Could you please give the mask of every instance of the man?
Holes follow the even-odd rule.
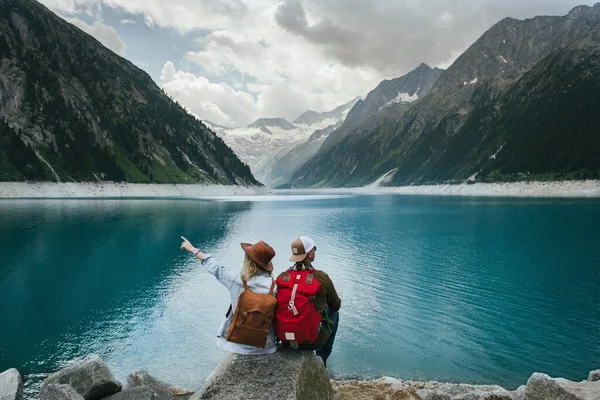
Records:
[[[291,341],[293,347],[306,350],[316,350],[316,354],[322,358],[325,365],[327,360],[331,353],[337,331],[339,320],[339,310],[341,306],[341,301],[331,280],[325,272],[314,268],[312,263],[314,262],[317,249],[313,240],[306,236],[300,236],[293,241],[291,247],[292,251],[292,255],[289,260],[295,262],[293,267],[279,275],[277,280],[278,284],[289,281],[289,275],[295,271],[309,271],[309,274],[313,276],[320,285],[315,294],[315,304],[318,312],[321,316],[320,326],[317,339],[313,342],[309,344],[298,344],[297,346]],[[285,336],[279,338],[285,341]]]

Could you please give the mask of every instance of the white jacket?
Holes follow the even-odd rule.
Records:
[[[221,265],[213,258],[211,254],[206,254],[202,262],[203,267],[229,290],[231,304],[233,308],[228,317],[224,319],[217,334],[217,346],[228,351],[240,354],[273,354],[277,349],[273,327],[272,325],[267,339],[265,348],[259,348],[252,346],[234,343],[226,340],[227,332],[235,311],[239,296],[244,290],[240,272],[235,272]],[[268,294],[272,283],[272,277],[266,272],[256,276],[247,282],[249,289],[257,293]],[[276,285],[275,287],[273,297],[276,293]]]

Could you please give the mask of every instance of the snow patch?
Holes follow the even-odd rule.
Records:
[[[478,78],[476,76],[472,81],[468,82],[471,84],[475,84],[477,82]]]
[[[396,103],[410,103],[415,101],[419,99],[418,94],[418,93],[420,89],[420,85],[412,96],[407,92],[398,92],[397,96],[393,99],[389,101],[379,108],[379,110]]]
[[[490,159],[494,159],[495,160],[497,155],[503,148],[505,144],[506,143],[502,144],[500,148],[492,155],[488,158]]]
[[[371,188],[375,188],[383,186],[383,184],[390,182],[395,173],[397,172],[398,168],[389,171],[376,180],[370,184],[365,187]]]
[[[40,153],[36,150],[35,149],[35,153],[38,158],[44,163],[46,164],[46,165],[51,171],[54,175],[56,180],[56,182],[60,183],[61,181],[58,175],[54,169],[52,167],[48,161],[44,159]]]
[[[499,57],[503,63],[504,62],[506,64],[508,64],[508,62],[501,54]]]
[[[411,96],[408,92],[398,93],[397,97],[391,100],[388,104],[395,103],[408,102],[412,102],[417,100],[418,98],[417,91],[412,95]]]

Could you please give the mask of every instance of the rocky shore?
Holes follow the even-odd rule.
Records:
[[[243,196],[264,195],[272,193],[289,194],[355,194],[359,195],[370,194],[388,194],[442,196],[526,197],[537,198],[600,198],[600,181],[596,180],[579,181],[531,182],[457,184],[390,187],[376,185],[354,188],[285,189],[273,190],[267,187],[255,186],[250,187],[217,185],[151,184],[118,183],[112,182],[85,183],[27,182],[0,182],[0,198],[90,198],[113,197],[190,197]]]
[[[244,196],[269,194],[269,189],[261,186],[236,186],[195,184],[191,185],[179,184],[142,184],[109,182],[87,183],[30,182],[0,182],[0,198],[90,198],[113,197],[197,197],[232,196],[240,195]]]
[[[474,385],[449,383],[405,381],[386,377],[376,380],[365,381],[355,380],[330,380],[321,360],[312,352],[290,351],[280,351],[272,355],[258,357],[254,356],[229,355],[196,393],[171,386],[142,371],[131,373],[125,386],[116,380],[109,368],[97,355],[90,355],[47,377],[41,386],[39,396],[40,400],[178,400],[221,399],[242,400],[258,399],[265,400],[291,399],[298,400],[536,400],[600,400],[600,370],[591,371],[586,380],[575,382],[560,378],[552,378],[542,373],[534,373],[526,384],[511,392],[497,385]],[[21,375],[15,368],[0,373],[0,400],[24,400]]]
[[[307,193],[338,194],[391,194],[437,196],[469,196],[502,197],[561,198],[600,198],[600,180],[587,180],[582,181],[515,182],[511,183],[489,183],[425,185],[403,186],[399,187],[381,186],[376,183],[368,186],[357,188],[334,188],[312,189],[287,189],[277,190],[277,192],[298,194]]]
[[[373,400],[377,399],[402,400],[600,400],[600,369],[590,372],[587,380],[575,382],[560,378],[552,378],[542,373],[535,373],[531,376],[526,385],[522,385],[516,391],[509,391],[497,385],[477,385],[431,382],[405,381],[386,377],[376,380],[367,381],[353,380],[331,380],[336,400]]]

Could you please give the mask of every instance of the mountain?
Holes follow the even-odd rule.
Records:
[[[275,129],[273,128],[278,128],[282,130],[292,130],[296,127],[284,118],[260,118],[253,123],[248,126],[248,128],[257,128],[264,132],[268,134],[272,134]]]
[[[367,124],[373,116],[383,112],[387,112],[391,109],[395,112],[400,113],[409,108],[415,102],[429,93],[442,72],[442,70],[437,68],[431,68],[423,62],[419,67],[405,75],[398,78],[382,81],[375,89],[370,92],[364,100],[359,100],[350,111],[342,126],[335,130],[324,143],[324,148],[328,148],[350,133],[357,133],[356,128],[363,124]]]
[[[248,164],[258,180],[269,186],[275,186],[288,181],[295,169],[314,154],[323,142],[329,132],[341,124],[348,113],[358,99],[353,100],[330,111],[319,113],[307,112],[297,119],[304,123],[292,124],[281,118],[261,118],[247,127],[233,128],[226,128],[214,126],[213,130],[229,145],[244,162]],[[306,143],[316,132],[320,132],[321,139]],[[302,146],[302,152],[295,153],[296,146]]]
[[[33,180],[88,181],[109,180],[134,182],[183,183],[206,182],[249,185],[258,184],[251,172],[222,140],[167,96],[146,73],[104,47],[93,38],[55,15],[34,0],[0,0],[0,180]]]
[[[348,111],[361,98],[357,97],[349,102],[341,105],[330,111],[326,112],[319,113],[312,110],[308,110],[301,115],[295,120],[294,119],[293,124],[298,125],[311,125],[322,124],[326,120],[331,120],[328,122],[332,122],[344,120]]]
[[[598,121],[597,92],[599,75],[596,68],[599,43],[596,32],[600,24],[600,3],[593,7],[581,6],[562,17],[537,17],[527,20],[504,19],[492,27],[439,76],[429,94],[402,110],[395,105],[383,109],[359,123],[342,135],[332,133],[316,155],[306,163],[312,167],[299,169],[292,178],[291,186],[360,186],[368,184],[387,174],[388,185],[397,185],[473,181],[498,181],[522,179],[556,179],[600,177],[600,164],[596,155],[600,138]],[[349,115],[344,125],[352,122]]]

